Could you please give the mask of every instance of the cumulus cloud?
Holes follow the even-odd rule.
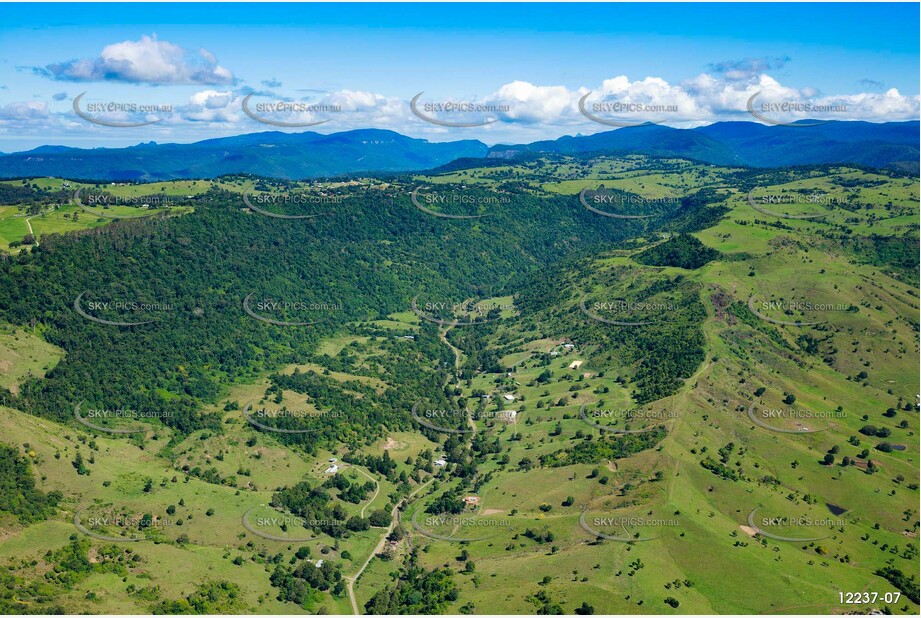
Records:
[[[260,81],[262,85],[268,88],[279,88],[282,86],[282,82],[274,78],[269,79]]]
[[[26,102],[14,102],[0,107],[0,120],[8,121],[39,120],[47,118],[50,114],[49,109],[47,104],[41,101],[28,101]]]
[[[51,112],[48,105],[41,101],[34,100],[23,102],[13,102],[0,107],[0,134],[9,135],[15,135],[38,134],[47,135],[49,127],[60,127],[59,121]]]
[[[166,98],[171,91],[158,88],[148,89],[136,103],[161,105],[153,112],[92,112],[94,116],[115,121],[157,120],[157,124],[118,133],[156,141],[187,141],[222,135],[268,130],[242,110],[243,99],[252,94],[247,107],[260,118],[290,123],[290,130],[342,131],[373,127],[436,140],[474,138],[490,142],[524,142],[555,138],[565,134],[592,133],[612,129],[580,112],[581,98],[594,117],[623,122],[622,126],[650,121],[684,129],[727,120],[785,123],[803,119],[887,121],[914,120],[921,116],[921,102],[918,95],[906,95],[877,83],[867,83],[854,94],[826,94],[807,86],[790,87],[763,70],[740,80],[738,71],[770,65],[765,58],[745,64],[720,63],[719,70],[710,70],[678,83],[658,77],[633,78],[618,74],[594,83],[571,86],[512,81],[480,96],[453,96],[444,92],[426,91],[420,102],[461,102],[489,106],[489,111],[431,111],[429,117],[455,123],[476,122],[488,119],[496,121],[474,128],[445,126],[426,122],[410,111],[409,96],[391,96],[361,89],[293,90],[285,94],[267,89],[256,91],[249,87],[225,87],[210,84],[179,100]],[[57,103],[67,98],[64,91],[42,100],[10,103],[0,108],[0,135],[91,135],[110,140],[113,130],[95,125],[75,116],[70,106]],[[772,103],[808,103],[819,111],[775,111]],[[746,110],[750,100],[759,111],[767,104],[766,120],[754,117]],[[634,113],[612,104],[651,107],[657,111]],[[148,68],[147,78],[168,74],[166,68]],[[298,103],[274,111],[263,103]],[[107,100],[95,89],[89,102]],[[303,125],[326,121],[314,128]]]
[[[158,40],[157,35],[145,36],[137,41],[126,41],[107,45],[96,58],[71,60],[32,69],[36,74],[60,81],[83,82],[95,82],[108,81],[141,84],[161,85],[168,84],[192,84],[215,85],[230,84],[235,81],[232,72],[217,63],[215,56],[203,48],[193,52],[171,43]]]
[[[188,103],[177,108],[177,117],[172,120],[177,122],[218,123],[235,123],[241,119],[240,96],[231,91],[204,90],[196,93],[191,96]]]
[[[494,104],[507,106],[510,110],[496,115],[501,121],[521,124],[561,126],[593,123],[579,111],[579,100],[589,92],[585,107],[594,116],[630,124],[648,121],[679,127],[690,127],[725,120],[756,121],[748,112],[748,102],[771,109],[777,122],[790,122],[801,119],[889,121],[917,119],[921,108],[918,96],[904,95],[894,88],[883,92],[864,92],[856,94],[822,95],[814,87],[789,87],[763,72],[741,80],[735,68],[723,66],[731,75],[715,72],[704,73],[680,83],[671,83],[655,76],[634,81],[623,75],[603,80],[597,87],[572,89],[561,86],[544,86],[518,81],[504,85],[484,99]],[[773,104],[786,104],[793,107],[803,104],[803,109],[773,111]],[[767,65],[767,60],[748,61],[749,68]]]
[[[486,97],[486,102],[501,110],[496,114],[504,121],[522,123],[548,122],[571,113],[573,108],[573,93],[563,86],[539,86],[523,81],[515,81],[503,86],[493,95]],[[500,111],[507,107],[509,111]]]

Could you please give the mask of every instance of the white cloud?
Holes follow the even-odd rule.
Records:
[[[486,103],[498,106],[507,106],[509,111],[501,111],[494,114],[504,121],[524,123],[552,123],[565,116],[573,114],[574,94],[563,86],[539,86],[523,81],[516,81],[503,86],[494,94],[485,98]]]
[[[109,121],[159,120],[143,129],[114,131],[75,117],[68,101],[34,101],[10,103],[0,109],[0,132],[5,136],[46,134],[45,143],[91,135],[103,141],[136,134],[140,141],[182,141],[268,130],[337,132],[361,128],[380,128],[435,140],[476,138],[491,143],[519,143],[554,138],[567,134],[608,131],[612,127],[593,121],[580,113],[578,100],[590,93],[587,103],[624,103],[671,107],[678,111],[644,114],[601,111],[591,113],[596,116],[633,124],[648,120],[683,129],[725,120],[758,121],[745,108],[754,94],[758,108],[764,103],[799,102],[840,108],[834,112],[768,112],[764,115],[783,123],[808,118],[881,122],[918,119],[921,106],[918,95],[904,95],[895,89],[847,94],[821,94],[809,87],[789,87],[763,71],[746,79],[727,78],[725,72],[710,71],[676,84],[656,76],[633,80],[622,74],[576,88],[512,81],[481,97],[447,97],[442,93],[426,92],[420,102],[471,102],[493,106],[501,111],[433,113],[427,115],[454,123],[495,118],[497,122],[478,127],[451,128],[425,122],[409,111],[409,99],[361,90],[344,89],[287,96],[241,88],[206,88],[172,101],[168,90],[153,87],[140,92],[138,103],[172,104],[171,110],[142,114],[109,114]],[[317,111],[256,112],[260,117],[293,123],[326,122],[321,125],[285,128],[264,125],[242,113],[242,100],[251,93],[250,109],[255,110],[257,102],[296,102],[335,108]],[[173,64],[145,60],[144,54],[134,54],[131,63],[148,67],[142,75],[138,68],[133,75],[150,79],[177,75]],[[107,100],[94,89],[92,101]]]
[[[228,91],[204,90],[193,94],[189,99],[189,103],[178,107],[174,116],[167,121],[173,124],[181,124],[186,122],[203,123],[236,123],[242,119],[242,113],[240,105],[241,98],[238,93]]]
[[[11,122],[19,122],[42,121],[50,118],[50,112],[47,103],[40,101],[28,101],[26,102],[16,102],[10,103],[0,108],[0,122],[6,123]]]
[[[192,52],[172,43],[158,40],[157,35],[145,36],[137,41],[126,41],[107,45],[96,58],[71,60],[33,69],[37,74],[61,81],[86,82],[108,81],[153,84],[230,84],[235,81],[232,72],[218,64],[214,55],[203,49]]]

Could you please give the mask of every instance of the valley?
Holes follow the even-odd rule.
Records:
[[[405,171],[296,181],[235,174],[208,180],[96,183],[44,178],[0,181],[0,430],[4,469],[20,471],[0,501],[0,560],[6,613],[132,613],[535,614],[832,613],[877,611],[918,614],[919,188],[915,172],[835,164],[765,169],[639,154],[556,152],[499,160],[462,159],[428,172]],[[842,606],[839,593],[870,591],[890,600]]]

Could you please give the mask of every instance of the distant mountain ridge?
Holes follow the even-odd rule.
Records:
[[[389,130],[365,129],[326,135],[314,132],[295,133],[267,132],[212,139],[188,144],[166,144],[144,143],[124,148],[77,149],[58,146],[43,146],[30,151],[0,156],[0,177],[43,176],[126,181],[148,181],[193,178],[211,178],[231,173],[247,173],[270,177],[309,178],[368,171],[396,172],[420,170],[439,166],[461,157],[485,157],[489,148],[480,141],[470,140],[436,143],[408,137]]]
[[[845,163],[881,168],[894,168],[917,172],[919,164],[919,130],[921,126],[918,121],[879,123],[835,121],[813,126],[769,126],[751,122],[721,122],[693,129],[678,129],[650,124],[583,136],[567,136],[551,141],[541,141],[525,145],[495,146],[490,149],[490,157],[509,157],[523,151],[571,154],[599,151],[632,151],[661,156],[678,156],[721,165],[738,165],[754,167],[780,167],[798,165]]]
[[[880,123],[835,121],[813,126],[768,126],[752,122],[722,122],[693,129],[679,129],[650,124],[587,135],[568,136],[526,144],[488,146],[477,140],[434,142],[408,137],[390,130],[364,129],[329,134],[266,132],[211,139],[188,144],[158,144],[151,142],[124,148],[85,149],[48,145],[25,152],[0,155],[0,178],[51,176],[88,179],[138,181],[215,177],[235,173],[298,179],[367,172],[401,172],[429,170],[459,159],[510,158],[543,153],[569,154],[611,152],[688,158],[712,164],[763,167],[842,163],[919,172],[919,121]]]

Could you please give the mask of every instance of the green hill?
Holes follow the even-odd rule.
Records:
[[[415,174],[312,183],[229,176],[192,190],[169,183],[108,188],[109,193],[181,193],[180,210],[42,236],[40,243],[0,260],[0,316],[12,334],[2,341],[12,389],[0,389],[0,433],[16,482],[3,484],[0,554],[7,612],[456,613],[841,613],[847,611],[917,614],[918,528],[918,178],[839,165],[758,170],[636,155],[551,155]],[[35,180],[8,192],[14,209],[60,199]],[[36,337],[55,354],[36,362]]]

